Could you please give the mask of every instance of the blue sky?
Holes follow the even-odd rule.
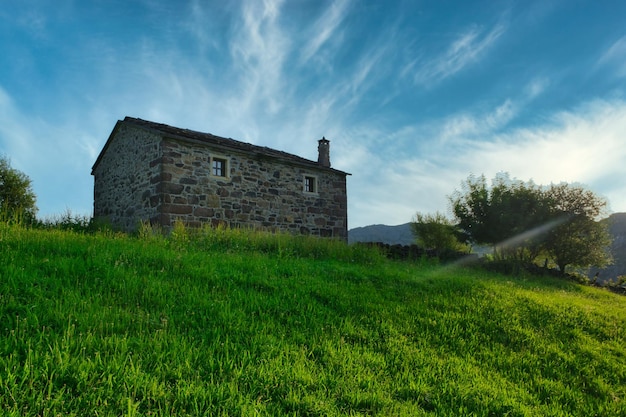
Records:
[[[129,116],[215,134],[277,149],[317,160],[317,140],[324,136],[331,141],[332,167],[352,173],[348,179],[349,227],[408,223],[415,213],[447,212],[447,198],[471,174],[484,174],[490,179],[503,170],[516,178],[541,184],[564,182],[583,184],[609,200],[611,212],[626,212],[626,1],[392,1],[252,0],[248,1],[72,0],[2,0],[0,18],[0,153],[10,158],[12,166],[31,177],[41,218],[70,212],[91,215],[93,180],[89,171],[117,120]]]

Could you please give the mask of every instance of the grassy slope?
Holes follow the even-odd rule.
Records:
[[[40,415],[272,415],[380,415],[607,416],[626,415],[626,298],[601,290],[550,279],[504,277],[468,269],[385,261],[370,251],[280,237],[272,241],[243,233],[205,232],[204,237],[190,237],[180,230],[169,240],[148,234],[140,239],[102,234],[86,235],[55,231],[36,231],[0,226],[0,415]]]

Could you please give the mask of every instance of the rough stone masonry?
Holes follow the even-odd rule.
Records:
[[[347,239],[347,204],[346,173],[330,167],[329,141],[324,138],[318,141],[318,162],[312,161],[287,153],[209,134],[170,126],[134,118],[127,117],[122,121],[118,121],[92,168],[94,179],[94,217],[107,222],[117,229],[133,232],[143,220],[169,228],[178,220],[190,226],[225,224],[232,227],[248,227]]]

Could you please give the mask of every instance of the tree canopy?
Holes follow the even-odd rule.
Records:
[[[0,214],[2,219],[9,220],[18,219],[21,221],[30,222],[34,220],[37,210],[35,193],[33,192],[30,178],[23,173],[11,167],[9,160],[5,156],[0,156]]]
[[[454,192],[449,198],[454,216],[467,241],[474,244],[493,245],[495,257],[531,262],[535,261],[540,255],[552,259],[563,273],[569,264],[581,267],[606,265],[610,260],[608,253],[610,238],[606,226],[597,221],[608,202],[581,186],[564,183],[542,186],[510,178],[507,173],[500,173],[488,187],[485,176],[476,177],[472,175],[462,184],[462,189]]]
[[[608,249],[611,244],[611,240],[607,224],[596,221],[604,212],[607,202],[580,186],[572,186],[564,183],[547,187],[544,195],[551,209],[550,216],[553,222],[554,226],[547,231],[543,245],[548,254],[550,254],[561,271],[565,271],[566,265],[587,266],[593,265],[601,267],[610,263],[611,259]]]

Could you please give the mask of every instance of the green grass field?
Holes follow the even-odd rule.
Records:
[[[266,235],[256,232],[207,229],[193,233],[179,226],[168,239],[144,227],[137,237],[105,233],[86,234],[55,230],[34,230],[0,224],[0,416],[369,416],[626,416],[626,298],[607,291],[552,278],[502,276],[471,268],[437,265],[432,262],[393,262],[371,249],[316,239]]]

